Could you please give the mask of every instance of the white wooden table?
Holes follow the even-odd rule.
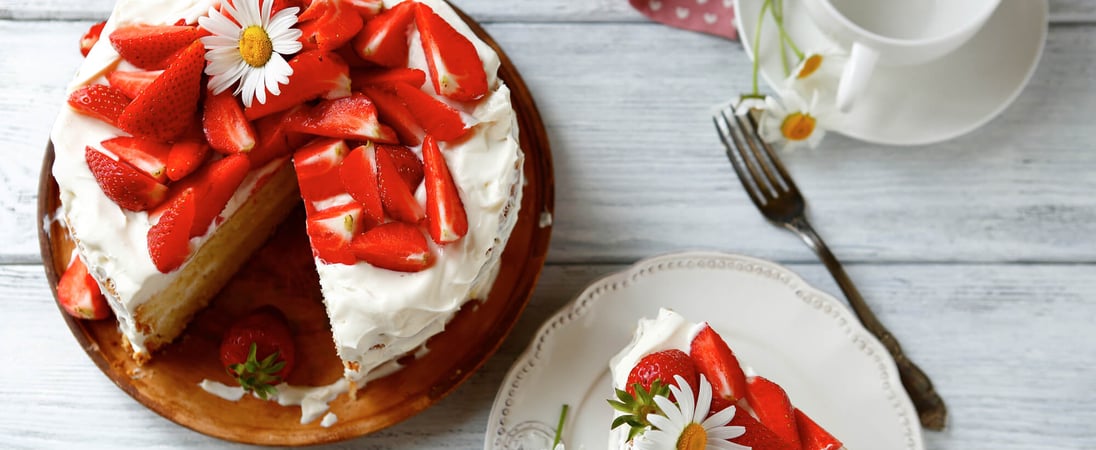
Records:
[[[950,428],[943,433],[925,432],[929,449],[1096,448],[1096,167],[1096,4],[1081,0],[1051,2],[1052,26],[1041,63],[1025,92],[1005,113],[975,132],[943,144],[911,148],[886,148],[829,135],[819,150],[793,153],[786,160],[813,207],[813,219],[883,320],[935,382],[951,409]],[[739,44],[650,23],[621,0],[456,0],[456,4],[482,23],[513,59],[537,100],[550,135],[556,168],[556,222],[548,262],[529,308],[499,353],[450,397],[404,424],[330,448],[482,449],[487,415],[501,378],[543,320],[593,280],[646,256],[686,249],[713,249],[737,252],[782,262],[824,290],[841,295],[822,267],[798,240],[766,223],[745,196],[723,154],[707,115],[712,104],[748,89],[749,63]],[[150,412],[117,388],[94,366],[64,325],[46,285],[37,243],[36,190],[44,147],[66,83],[80,60],[76,41],[90,24],[109,15],[111,0],[0,0],[0,360],[0,448],[99,447],[222,448],[234,445],[189,431]]]

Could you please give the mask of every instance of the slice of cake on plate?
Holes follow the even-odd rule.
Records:
[[[673,311],[662,309],[655,319],[641,319],[631,342],[610,360],[610,365],[616,398],[609,403],[616,409],[608,449],[668,449],[838,450],[844,448],[839,441],[792,404],[784,390],[776,383],[743,369],[729,346],[707,323],[690,323]]]
[[[521,203],[523,156],[508,88],[497,76],[500,60],[444,1],[256,0],[120,0],[69,88],[69,99],[50,134],[56,156],[52,172],[60,187],[61,212],[82,263],[102,289],[133,358],[142,364],[179,336],[195,313],[203,308],[282,221],[303,201],[313,253],[336,347],[348,381],[359,384],[398,368],[395,360],[419,350],[469,300],[487,298]]]

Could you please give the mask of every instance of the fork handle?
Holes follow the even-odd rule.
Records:
[[[802,238],[820,258],[846,296],[854,312],[868,331],[878,338],[895,360],[903,386],[908,393],[919,415],[920,421],[925,428],[939,431],[945,427],[947,415],[946,407],[942,399],[935,390],[930,379],[920,368],[905,355],[898,341],[878,319],[866,303],[840,263],[821,238],[810,225],[804,216],[800,216],[783,225]]]

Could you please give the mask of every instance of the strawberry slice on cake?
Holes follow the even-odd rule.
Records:
[[[608,402],[617,411],[611,427],[609,449],[672,448],[693,450],[714,449],[797,450],[839,450],[845,448],[838,440],[794,406],[787,394],[777,383],[759,376],[747,376],[734,353],[718,333],[706,323],[691,324],[674,311],[662,309],[655,319],[641,319],[631,343],[612,358],[610,365],[616,397]]]

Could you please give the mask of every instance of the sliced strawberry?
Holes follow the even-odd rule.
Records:
[[[252,150],[256,144],[256,134],[251,124],[244,115],[243,106],[233,93],[228,90],[216,95],[209,93],[205,96],[202,122],[205,136],[210,145],[214,150],[226,154],[248,152]]]
[[[167,69],[127,106],[118,119],[118,124],[120,128],[134,135],[149,137],[163,141],[170,141],[186,130],[195,116],[201,92],[202,73],[205,66],[205,50],[200,41],[194,41],[174,58]]]
[[[192,173],[202,165],[210,153],[210,147],[204,142],[196,140],[181,140],[176,142],[171,146],[166,165],[168,178],[174,181],[180,180]]]
[[[736,357],[724,340],[706,323],[703,328],[692,341],[690,349],[690,354],[696,363],[698,369],[711,383],[713,391],[712,410],[717,411],[732,405],[739,399],[744,398],[747,390],[746,378]]]
[[[630,372],[627,379],[625,390],[630,394],[635,395],[635,385],[639,384],[645,390],[650,391],[653,383],[658,380],[665,386],[671,385],[678,386],[674,376],[679,375],[689,384],[694,393],[699,385],[699,377],[693,361],[688,355],[678,349],[670,349],[649,354],[640,359]]]
[[[404,67],[378,69],[374,68],[351,71],[352,90],[361,90],[366,87],[384,87],[389,86],[394,83],[401,82],[420,88],[425,84],[426,78],[426,74],[422,70]]]
[[[411,192],[415,192],[424,178],[424,170],[423,163],[415,153],[409,148],[403,146],[389,145],[378,145],[377,149],[381,151],[385,151],[391,158],[395,164],[400,175],[407,184]]]
[[[312,0],[310,5],[299,15],[297,28],[302,31],[300,41],[306,50],[317,49],[323,51],[333,51],[354,38],[363,27],[363,19],[356,9],[342,0]]]
[[[336,170],[349,152],[349,148],[343,140],[331,138],[317,138],[297,150],[294,154],[294,165],[298,176],[310,177],[327,175]]]
[[[263,117],[253,122],[253,126],[256,132],[257,140],[256,145],[248,155],[253,168],[260,167],[277,158],[288,155],[294,150],[307,143],[311,136],[304,134],[287,131],[288,125],[287,117],[291,116],[297,110],[294,108]]]
[[[352,249],[356,257],[361,260],[380,268],[403,272],[416,272],[424,270],[432,266],[436,260],[424,235],[417,226],[399,222],[390,222],[371,229],[355,237],[352,242]]]
[[[354,8],[364,20],[369,20],[380,14],[383,8],[383,0],[344,0]]]
[[[104,141],[100,144],[106,149],[125,162],[161,183],[168,181],[167,168],[167,162],[171,149],[170,145],[147,139],[133,137],[121,136]]]
[[[783,440],[796,448],[800,448],[800,439],[793,411],[793,407],[785,391],[778,384],[759,376],[747,378],[746,399],[760,422]]]
[[[429,233],[435,242],[442,245],[458,241],[467,234],[468,228],[467,216],[457,188],[448,169],[446,160],[433,136],[427,135],[423,141],[423,159],[425,171],[426,189],[426,214]]]
[[[183,191],[160,216],[158,222],[149,229],[147,237],[150,256],[159,271],[163,273],[168,273],[178,268],[186,260],[190,253],[189,244],[190,234],[198,208],[196,202],[193,187]]]
[[[415,14],[416,25],[420,33],[422,46],[426,56],[427,64],[436,93],[455,100],[468,101],[479,99],[487,93],[487,80],[483,65],[472,42],[458,32],[447,22],[425,4],[417,3]]]
[[[408,145],[418,145],[421,141],[426,132],[404,102],[394,94],[383,89],[374,87],[364,87],[361,91],[374,101],[380,121],[389,126],[395,131],[401,143]]]
[[[293,117],[288,129],[290,131],[305,133],[334,138],[374,141],[384,143],[398,143],[398,138],[394,130],[379,122],[376,109],[371,100],[363,94],[356,93],[351,96],[332,100],[324,100],[308,111],[303,111]]]
[[[408,37],[409,27],[413,18],[415,2],[408,1],[399,4],[367,22],[354,41],[353,46],[357,53],[364,59],[382,66],[391,67],[403,67],[407,65],[408,55]]]
[[[340,168],[339,177],[344,189],[363,207],[365,215],[372,221],[376,223],[383,223],[384,211],[380,196],[378,181],[378,170],[376,164],[376,150],[371,142],[353,149],[343,161]]]
[[[135,66],[148,70],[154,70],[163,69],[168,66],[173,55],[195,42],[199,36],[198,30],[193,26],[170,26],[131,25],[120,27],[113,31],[109,38],[112,45],[122,58]]]
[[[740,445],[746,446],[755,450],[799,450],[799,448],[785,441],[778,435],[754,418],[743,407],[737,407],[733,418],[728,425],[734,426],[744,427],[744,434],[738,437],[729,439],[730,441]],[[711,411],[717,412],[723,409],[717,409],[713,403]]]
[[[357,259],[351,249],[351,243],[354,237],[360,233],[363,228],[363,207],[355,201],[308,215],[307,229],[314,255],[330,264],[343,264],[352,265],[356,263]]]
[[[417,224],[425,217],[425,213],[406,183],[402,178],[394,161],[387,151],[376,152],[376,159],[378,170],[378,180],[380,195],[385,210],[393,219],[413,224]]]
[[[299,53],[287,63],[293,69],[293,73],[289,78],[289,83],[280,87],[281,95],[267,97],[266,103],[253,102],[250,107],[245,108],[245,116],[251,120],[292,108],[306,101],[321,97],[329,99],[344,97],[350,95],[350,86],[349,69],[346,63],[336,55],[316,50]]]
[[[129,165],[123,162],[118,161],[103,153],[89,146],[85,152],[85,158],[90,170],[106,196],[124,209],[135,211],[142,211],[154,207],[159,204],[165,199],[167,192],[167,187]]]
[[[448,141],[456,139],[464,135],[467,131],[460,114],[457,110],[420,89],[404,83],[395,83],[393,86],[398,97],[402,100],[421,127],[428,133],[443,141]]]
[[[84,262],[79,258],[74,258],[61,277],[57,285],[57,298],[59,303],[65,311],[74,317],[81,319],[95,320],[104,319],[110,316],[111,311],[96,280],[90,275]]]
[[[141,94],[153,81],[163,73],[163,69],[153,71],[116,71],[112,72],[107,75],[110,85],[120,90],[127,96],[131,98],[135,98]]]
[[[347,144],[342,139],[322,138],[317,138],[294,153],[293,160],[299,183],[302,198],[309,202],[317,202],[339,194],[346,193],[339,176],[339,167],[349,152]]]
[[[99,40],[103,29],[105,25],[105,21],[93,24],[84,35],[80,38],[80,51],[83,56],[87,56],[91,49]]]
[[[250,164],[245,154],[233,154],[207,164],[191,175],[172,185],[173,198],[178,198],[186,189],[193,188],[197,209],[193,225],[190,231],[190,237],[200,236],[205,234],[212,223],[216,220],[247,174],[250,168]],[[149,215],[155,216],[156,212]]]
[[[802,450],[836,450],[843,449],[844,445],[840,441],[819,425],[799,409],[795,409],[794,414],[799,435],[802,441]]]
[[[209,227],[220,214],[244,179],[250,168],[250,164],[246,156],[242,154],[235,154],[214,162],[209,167],[207,183],[207,191],[201,193],[197,197],[199,204],[191,236],[197,236],[204,235]]]
[[[117,127],[118,118],[131,101],[120,89],[101,84],[91,84],[75,90],[69,97],[68,104],[78,112],[98,119]]]

